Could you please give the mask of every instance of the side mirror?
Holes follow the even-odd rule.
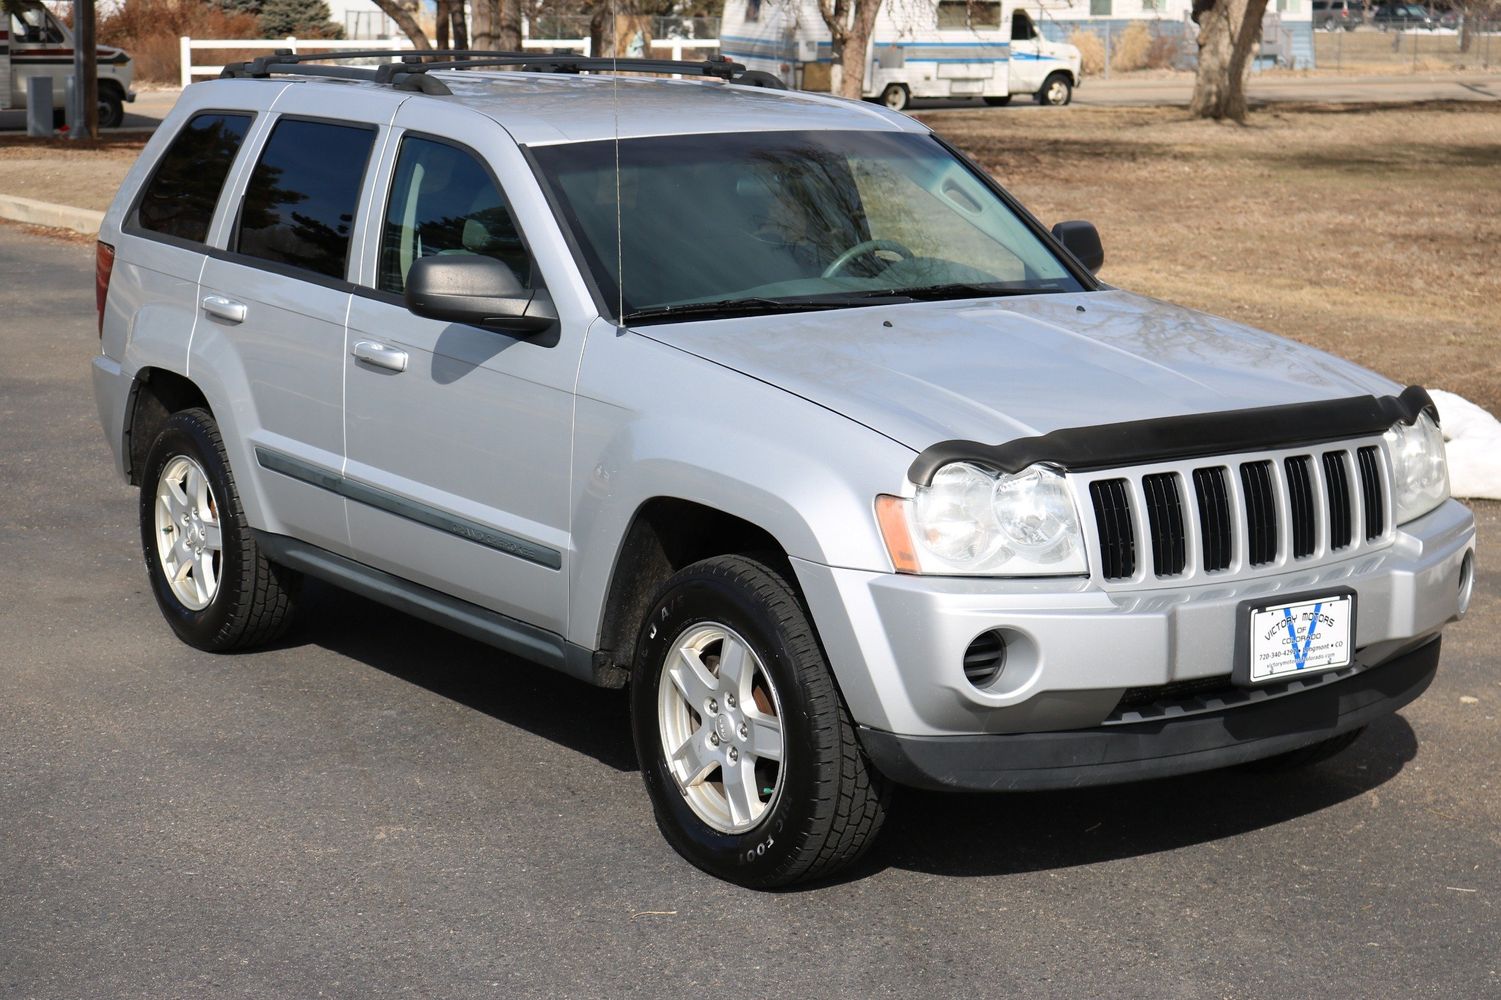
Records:
[[[1098,230],[1092,223],[1085,221],[1066,221],[1055,224],[1052,230],[1053,236],[1086,268],[1092,273],[1098,272],[1104,262],[1104,254]]]
[[[414,261],[407,275],[405,302],[411,312],[419,316],[528,334],[541,333],[556,324],[557,316],[550,298],[544,290],[527,289],[505,263],[489,257],[474,255],[429,256]]]

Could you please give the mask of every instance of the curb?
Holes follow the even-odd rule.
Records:
[[[0,195],[0,217],[12,221],[72,230],[87,235],[93,235],[98,232],[104,216],[102,211],[84,209],[12,195]]]

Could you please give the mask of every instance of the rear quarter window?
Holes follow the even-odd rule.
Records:
[[[227,175],[251,123],[252,115],[214,112],[196,115],[187,122],[162,157],[143,191],[136,213],[136,225],[143,230],[191,242],[204,243]]]
[[[357,204],[376,129],[297,119],[278,120],[248,181],[232,246],[240,254],[334,278],[344,277]]]

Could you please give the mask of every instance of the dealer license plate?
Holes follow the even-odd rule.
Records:
[[[1292,604],[1250,609],[1249,682],[1255,684],[1286,678],[1292,675],[1312,673],[1348,666],[1352,661],[1352,625],[1354,614],[1354,602],[1348,593],[1304,600]]]

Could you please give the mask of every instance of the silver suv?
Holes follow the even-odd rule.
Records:
[[[1450,498],[1438,416],[1427,395],[1296,343],[1109,287],[1092,276],[1103,258],[1093,226],[1064,222],[1049,232],[983,172],[917,121],[873,105],[778,90],[732,63],[612,65],[578,58],[460,54],[449,61],[341,68],[274,56],[189,88],[130,173],[101,227],[98,266],[101,351],[92,368],[102,424],[122,475],[139,488],[143,554],[161,612],[182,641],[210,651],[264,644],[288,628],[302,575],[315,576],[596,685],[627,685],[642,774],[664,836],[690,862],[731,881],[764,887],[824,876],[860,857],[881,826],[893,784],[972,791],[1059,788],[1178,774],[1268,758],[1289,766],[1326,757],[1423,692],[1437,669],[1440,630],[1466,612],[1473,580],[1473,518]]]

